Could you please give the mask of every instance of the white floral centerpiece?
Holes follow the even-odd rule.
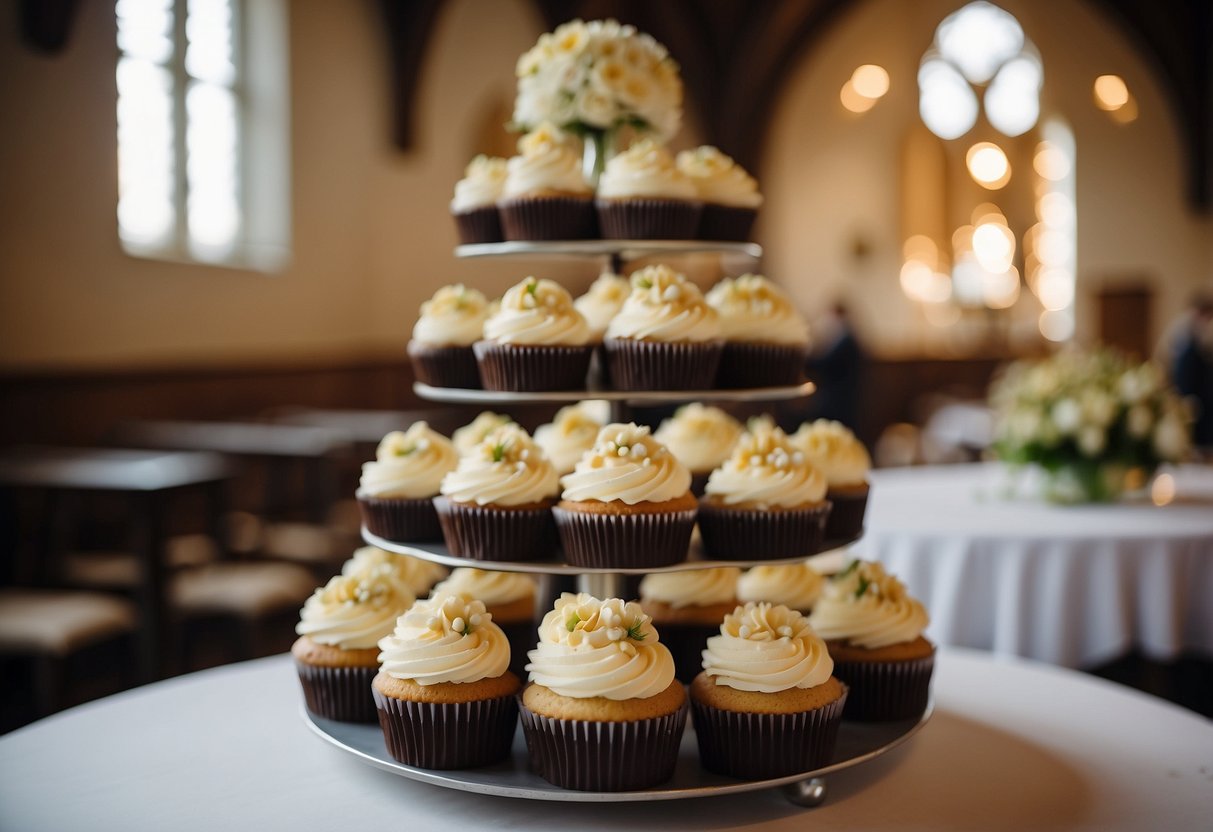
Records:
[[[1034,464],[1047,472],[1045,497],[1060,502],[1110,501],[1119,497],[1126,487],[1142,487],[1160,464],[1179,462],[1190,450],[1190,417],[1182,400],[1167,384],[1162,370],[1153,363],[1134,364],[1110,350],[1066,351],[1037,362],[1016,362],[993,384],[990,396],[996,419],[996,451],[1000,459],[1013,464]]]

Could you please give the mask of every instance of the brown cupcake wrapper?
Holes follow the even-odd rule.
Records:
[[[726,342],[723,348],[716,378],[716,387],[729,389],[785,386],[798,384],[803,381],[803,369],[808,353],[807,345],[796,346],[756,343]]]
[[[715,773],[750,780],[772,779],[815,770],[831,763],[847,695],[845,690],[841,698],[818,709],[788,714],[765,714],[732,712],[692,700],[692,717],[696,733],[701,763],[704,768]]]
[[[531,712],[519,698],[519,714],[527,744],[531,768],[544,779],[558,787],[583,791],[630,791],[651,787],[670,779],[675,768],[688,710],[685,703],[674,713],[648,719],[623,722],[603,722],[558,719]]]
[[[371,533],[389,540],[405,542],[429,542],[443,540],[443,533],[431,498],[410,499],[406,498],[379,498],[357,495],[357,501],[364,525]]]
[[[869,492],[865,491],[861,494],[830,491],[827,496],[833,507],[826,521],[825,530],[826,547],[830,547],[834,544],[841,545],[853,541],[861,535]]]
[[[682,240],[695,239],[703,206],[702,202],[673,199],[619,199],[619,200],[596,200],[598,224],[604,239],[633,239]]]
[[[701,215],[697,231],[697,238],[703,240],[741,242],[750,241],[752,227],[757,215],[757,209],[705,203]]]
[[[666,645],[674,660],[677,680],[688,685],[703,670],[702,661],[702,653],[709,638],[720,634],[720,624],[710,625],[664,623],[656,625],[660,635],[660,643]]]
[[[459,213],[453,213],[461,245],[479,244],[500,242],[504,239],[498,210],[494,204]]]
[[[851,688],[843,719],[864,722],[880,722],[916,719],[925,711],[929,697],[930,680],[933,672],[934,654],[921,659],[889,662],[835,662],[833,674]]]
[[[378,671],[378,667],[327,667],[311,665],[296,661],[295,665],[308,710],[313,714],[320,717],[344,722],[373,723],[377,720],[375,703],[372,693],[371,683]]]
[[[827,501],[810,508],[772,511],[756,509],[720,508],[706,499],[700,499],[698,521],[704,551],[709,558],[720,560],[762,560],[809,556],[821,551],[826,520],[832,505]]]
[[[406,765],[429,769],[463,769],[484,766],[499,762],[509,756],[517,723],[517,703],[514,695],[461,703],[438,703],[416,702],[388,697],[372,688],[374,701],[387,748],[393,758]]]
[[[722,341],[667,343],[624,338],[604,340],[603,349],[612,385],[616,390],[707,390],[713,388],[723,345]]]
[[[566,561],[573,566],[593,568],[643,568],[671,565],[686,560],[696,514],[694,510],[661,513],[603,514],[566,510],[556,506],[552,512],[565,554]]]
[[[534,622],[529,620],[525,621],[502,623],[494,619],[493,623],[498,625],[505,635],[509,643],[511,654],[509,670],[521,679],[525,679],[529,676],[525,670],[525,666],[528,662],[527,652],[535,648],[538,641],[537,628]]]
[[[487,561],[529,561],[549,559],[555,551],[556,535],[550,509],[496,509],[460,503],[436,496],[433,501],[441,525],[443,538],[449,551],[455,556]]]
[[[599,238],[594,202],[588,198],[564,197],[535,197],[516,199],[500,202],[498,208],[504,239],[533,241],[556,240],[582,240]]]
[[[475,343],[473,347],[483,385],[486,390],[521,392],[584,390],[591,357],[594,349],[593,345],[575,346],[541,346],[502,344],[482,340]]]
[[[407,350],[416,380],[431,386],[468,389],[481,389],[480,375],[475,355],[471,346],[434,346],[410,341]]]

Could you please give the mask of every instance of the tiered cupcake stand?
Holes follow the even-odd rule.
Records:
[[[519,730],[510,759],[485,768],[450,771],[421,769],[401,764],[388,754],[379,726],[337,722],[303,712],[307,723],[320,737],[367,763],[403,777],[451,789],[525,799],[574,802],[649,801],[707,797],[779,787],[791,802],[808,807],[819,806],[826,796],[825,775],[868,762],[899,746],[921,729],[933,713],[933,700],[919,719],[889,723],[842,722],[832,763],[822,768],[768,780],[743,781],[714,774],[700,767],[692,722],[688,719],[673,778],[657,787],[629,792],[583,792],[556,787],[529,770],[525,741]],[[702,401],[784,401],[808,396],[815,390],[811,383],[782,387],[724,390],[627,392],[605,389],[533,393],[518,393],[434,387],[417,382],[413,388],[420,398],[441,403],[478,405],[498,410],[521,404],[570,403],[587,399],[604,399],[610,402],[612,421],[629,421],[630,407]],[[384,549],[453,567],[467,566],[548,576],[577,576],[579,589],[601,598],[623,596],[626,576],[657,572],[673,572],[725,566],[750,567],[765,564],[788,564],[803,561],[804,557],[764,561],[706,561],[694,542],[685,562],[659,568],[606,570],[576,567],[559,561],[484,561],[452,556],[442,543],[400,543],[373,535],[364,528],[361,533],[366,542]],[[604,257],[618,270],[619,261],[643,256],[700,253],[730,253],[758,258],[762,250],[754,244],[683,241],[574,241],[543,243],[514,242],[457,247],[457,257],[517,256]],[[821,558],[845,549],[852,541],[828,541]]]

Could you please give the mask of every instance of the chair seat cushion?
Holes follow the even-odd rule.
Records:
[[[24,589],[2,589],[0,593],[0,652],[19,654],[47,654],[62,656],[117,635],[133,632],[137,625],[137,614],[134,605],[126,600],[99,593]]]
[[[176,613],[187,617],[208,614],[231,615],[250,619],[282,611],[299,608],[315,588],[315,579],[310,571],[296,565],[281,563],[217,563],[207,566],[179,571],[173,576],[170,593],[171,605]]]

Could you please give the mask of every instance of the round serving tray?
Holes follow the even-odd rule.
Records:
[[[762,247],[756,243],[688,240],[575,240],[571,241],[523,241],[462,245],[455,247],[455,256],[459,258],[503,257],[558,257],[617,256],[628,259],[665,254],[677,255],[706,253],[737,254],[757,259],[763,255]]]
[[[731,401],[738,402],[781,401],[810,396],[817,389],[813,383],[807,381],[797,385],[757,388],[686,391],[624,391],[591,387],[584,390],[570,391],[516,392],[437,387],[414,381],[413,389],[418,396],[427,400],[455,404],[495,405],[524,404],[541,402],[570,403],[593,399],[640,404],[658,404],[685,401]]]
[[[500,764],[474,769],[447,771],[420,769],[397,762],[387,751],[379,725],[346,723],[319,718],[301,707],[304,720],[318,736],[361,761],[404,777],[451,789],[523,799],[575,802],[614,802],[651,801],[718,796],[784,786],[789,788],[789,799],[813,806],[824,796],[824,785],[819,783],[808,800],[795,789],[805,781],[865,763],[899,746],[921,729],[933,713],[933,698],[919,719],[886,723],[841,723],[832,763],[820,769],[767,780],[741,781],[708,772],[700,767],[693,725],[688,718],[673,778],[661,785],[645,790],[618,792],[584,792],[558,788],[528,769],[526,744],[521,731],[517,731],[511,756]]]

